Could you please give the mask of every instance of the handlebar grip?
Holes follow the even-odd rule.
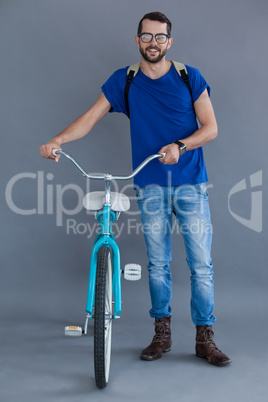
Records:
[[[58,150],[56,149],[52,149],[52,155],[56,157],[58,154]]]
[[[164,152],[159,155],[162,155],[162,157],[158,159],[164,159],[166,155],[166,153]]]

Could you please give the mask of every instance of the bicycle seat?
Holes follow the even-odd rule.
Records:
[[[86,194],[83,200],[83,205],[85,209],[93,211],[97,211],[102,209],[104,205],[105,201],[105,192],[103,191],[94,191],[96,192],[91,192]],[[116,192],[111,192],[111,209],[116,212],[127,211],[130,207],[130,202],[128,197],[124,194]]]

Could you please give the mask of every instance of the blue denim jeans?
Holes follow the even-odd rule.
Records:
[[[149,284],[152,306],[149,316],[159,318],[172,315],[172,310],[170,305],[172,293],[172,279],[170,269],[172,254],[171,240],[172,222],[172,215],[174,214],[184,240],[187,258],[186,258],[191,274],[191,316],[195,325],[212,325],[216,319],[213,315],[214,304],[213,271],[211,255],[212,230],[206,183],[201,184],[160,187],[162,186],[149,186],[136,189],[137,200],[139,208],[149,261],[148,269],[149,273]]]

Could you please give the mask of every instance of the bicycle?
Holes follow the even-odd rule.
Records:
[[[146,159],[128,176],[113,176],[109,174],[98,175],[88,174],[71,155],[59,150],[53,149],[53,156],[61,155],[67,158],[76,166],[83,176],[89,179],[100,180],[104,180],[105,184],[105,192],[91,192],[86,194],[83,201],[83,206],[88,210],[94,211],[99,224],[99,231],[95,239],[94,245],[91,254],[86,310],[87,314],[83,333],[87,335],[88,322],[89,318],[94,319],[94,363],[95,379],[97,387],[101,389],[107,386],[110,373],[111,351],[112,321],[118,318],[122,310],[121,291],[121,271],[126,279],[131,280],[138,280],[141,276],[141,267],[137,264],[127,264],[124,270],[121,270],[120,255],[120,251],[113,235],[112,228],[114,221],[119,219],[120,213],[126,211],[130,208],[130,202],[128,197],[121,193],[111,192],[111,184],[112,180],[127,180],[131,179],[143,169],[148,163],[157,158],[164,158],[166,154],[155,154],[150,156]],[[74,329],[77,327],[68,327]]]

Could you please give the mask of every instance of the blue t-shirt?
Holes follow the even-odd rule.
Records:
[[[145,75],[140,69],[131,84],[128,96],[130,112],[130,124],[132,148],[132,163],[134,169],[150,155],[158,153],[162,147],[173,142],[187,137],[194,133],[198,128],[193,105],[206,88],[210,94],[210,87],[198,70],[186,65],[192,92],[192,100],[187,87],[172,64],[167,74],[157,79],[152,79]],[[143,187],[147,185],[175,186],[185,184],[194,184],[208,181],[202,147],[194,150],[188,151],[180,157],[178,163],[173,165],[164,165],[156,158],[134,177],[134,187]],[[102,86],[103,93],[112,106],[111,112],[120,112],[127,115],[124,93],[128,67],[117,70]]]

